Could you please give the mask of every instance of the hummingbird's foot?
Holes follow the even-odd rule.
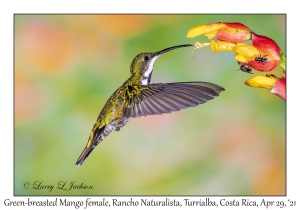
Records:
[[[121,127],[122,126],[117,126],[115,130],[116,131],[120,131]]]

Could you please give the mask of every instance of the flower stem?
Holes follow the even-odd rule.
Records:
[[[286,58],[283,52],[281,51],[280,57],[281,56],[280,62],[280,66],[285,72],[286,70]]]

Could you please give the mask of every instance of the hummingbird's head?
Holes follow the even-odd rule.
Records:
[[[151,53],[141,53],[136,56],[133,60],[131,64],[130,71],[132,75],[136,75],[137,74],[141,76],[141,81],[143,85],[145,85],[149,84],[151,77],[151,76],[153,69],[154,64],[157,58],[164,53],[172,50],[175,49],[183,47],[194,46],[190,44],[184,44],[186,45],[181,45],[170,47],[160,51]]]

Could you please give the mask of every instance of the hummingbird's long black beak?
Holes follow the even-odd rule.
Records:
[[[193,46],[195,45],[187,44],[183,44],[185,45],[179,45],[167,48],[162,50],[155,53],[154,52],[154,57],[159,56],[169,51],[179,48]]]

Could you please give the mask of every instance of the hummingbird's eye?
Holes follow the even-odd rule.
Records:
[[[149,57],[148,56],[144,56],[144,60],[147,61],[149,60]]]

